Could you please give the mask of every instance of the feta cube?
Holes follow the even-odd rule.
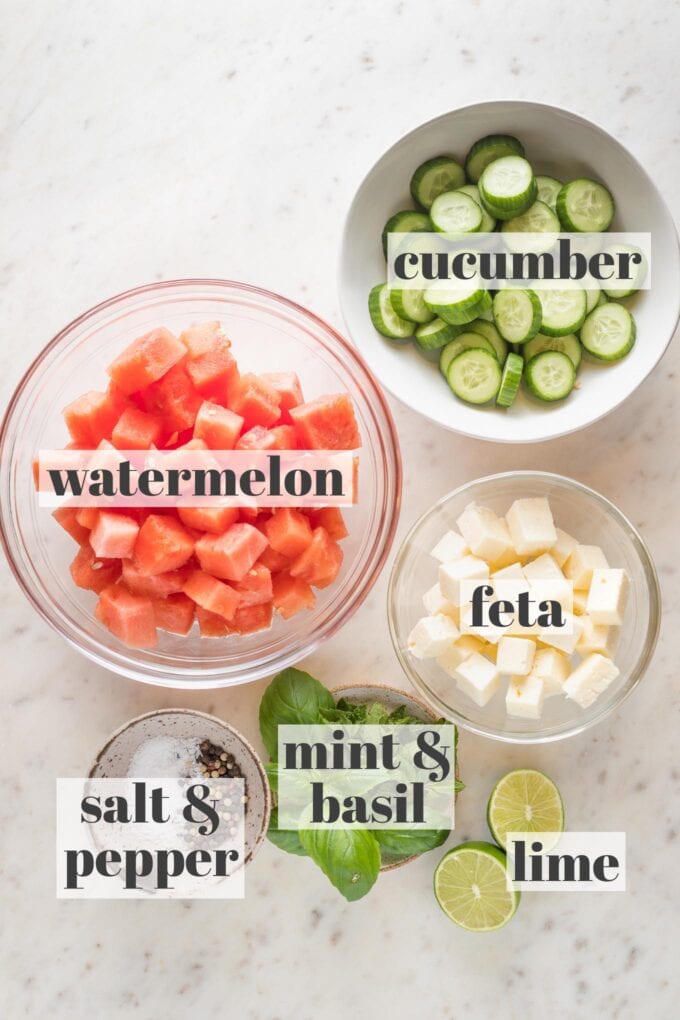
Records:
[[[574,589],[572,593],[572,599],[573,613],[580,616],[584,615],[586,611],[588,593],[588,589],[582,590]]]
[[[626,571],[622,569],[596,568],[593,572],[586,608],[593,623],[597,625],[622,625],[628,595],[629,581]]]
[[[572,582],[567,580],[551,554],[545,553],[525,564],[523,570],[530,587],[531,596],[537,604],[537,610],[542,602],[559,602],[565,612],[571,612],[573,605],[572,595],[573,589]]]
[[[466,603],[460,607],[459,624],[459,628],[462,634],[471,634],[480,638],[481,640],[495,644],[500,640],[504,633],[503,629],[494,627],[491,623],[485,623],[478,627],[474,626],[472,621],[473,611],[471,603]]]
[[[459,665],[473,654],[481,651],[484,646],[480,640],[470,635],[464,635],[452,645],[441,655],[437,657],[437,662],[445,671],[449,676],[454,677],[457,669]]]
[[[518,560],[506,566],[491,573],[491,577],[492,581],[514,581],[512,580],[524,581],[525,577],[523,567]]]
[[[482,560],[467,554],[461,559],[441,564],[439,568],[439,584],[445,598],[456,606],[460,606],[464,600],[461,590],[461,581],[488,580],[490,575],[489,566]]]
[[[495,665],[479,653],[474,653],[461,663],[455,672],[457,686],[466,694],[480,707],[484,707],[500,687],[500,675]]]
[[[531,671],[536,650],[535,642],[526,638],[505,636],[500,639],[496,663],[500,673],[526,677]]]
[[[598,653],[592,653],[579,664],[565,682],[563,690],[567,697],[573,700],[583,708],[588,708],[596,699],[619,675],[619,669],[610,659]]]
[[[564,575],[573,582],[574,590],[589,589],[594,569],[604,569],[608,567],[608,563],[602,549],[597,546],[578,544],[564,564]]]
[[[541,497],[520,499],[513,502],[506,515],[506,521],[514,547],[521,558],[537,555],[550,549],[558,540],[548,500]]]
[[[434,658],[443,654],[450,645],[457,640],[460,635],[455,623],[449,617],[442,615],[424,617],[418,621],[408,638],[408,649],[411,654],[420,659]]]
[[[564,574],[551,554],[545,553],[526,563],[522,569],[525,578],[530,581],[564,580]]]
[[[543,681],[539,676],[530,675],[528,676],[512,677],[507,689],[505,702],[507,714],[516,718],[539,719],[541,715],[545,695]]]
[[[448,530],[431,551],[430,555],[441,562],[448,562],[460,559],[470,552],[468,545],[462,536],[453,530]]]
[[[489,509],[471,502],[457,519],[458,526],[473,555],[492,563],[502,566],[512,561],[516,557],[506,522]]]
[[[441,614],[450,616],[457,624],[458,610],[444,596],[438,583],[430,588],[424,595],[422,601],[428,615],[433,616]]]
[[[551,548],[551,555],[561,569],[578,544],[577,540],[561,529],[556,527],[557,541]]]
[[[564,627],[561,629],[540,629],[539,638],[542,643],[560,650],[569,655],[573,654],[583,631],[582,619],[569,613],[563,613]]]
[[[530,675],[537,677],[543,681],[545,698],[562,693],[563,685],[571,670],[571,665],[566,655],[554,648],[541,648],[536,652]]]
[[[619,630],[609,626],[595,624],[590,616],[586,614],[582,617],[583,629],[575,650],[584,657],[595,651],[611,658],[614,654],[618,640]]]

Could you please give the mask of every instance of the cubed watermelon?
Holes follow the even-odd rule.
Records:
[[[145,648],[154,647],[157,643],[156,623],[153,602],[149,597],[133,594],[121,585],[111,585],[103,590],[95,610],[95,615],[115,636],[130,646]]]
[[[98,557],[111,559],[116,558],[127,558],[132,555],[140,529],[136,520],[128,515],[101,510],[98,515],[97,520],[89,536],[90,545]]]
[[[262,426],[255,426],[241,436],[236,445],[236,449],[269,450],[294,450],[298,449],[297,436],[293,427],[289,425],[282,425],[269,428]]]
[[[150,514],[141,527],[135,545],[133,557],[134,566],[140,575],[149,576],[176,570],[184,565],[194,553],[194,541],[180,522],[173,517]]]
[[[164,631],[184,636],[191,630],[195,613],[195,606],[194,601],[180,591],[161,598],[152,599],[156,626]]]
[[[241,599],[240,595],[229,585],[204,571],[196,570],[191,573],[184,587],[184,593],[199,606],[228,620],[233,618]]]
[[[196,418],[194,432],[195,438],[202,439],[210,449],[221,450],[229,450],[234,448],[243,426],[243,418],[229,409],[205,400],[201,405]]]
[[[313,527],[323,526],[330,537],[335,541],[340,541],[349,535],[341,510],[336,507],[327,507],[310,510],[309,517]]]
[[[135,340],[112,362],[107,371],[116,386],[126,395],[144,389],[166,374],[169,370],[186,356],[186,347],[168,330],[162,327],[153,330]]]
[[[114,583],[119,578],[121,571],[120,561],[116,559],[112,560],[98,558],[92,549],[84,544],[79,550],[70,566],[70,574],[77,587],[99,593],[105,588]]]
[[[125,558],[122,562],[122,581],[129,590],[135,594],[148,595],[157,599],[161,599],[169,595],[181,592],[192,569],[192,566],[185,565],[175,570],[148,576],[140,574],[132,560]]]
[[[242,635],[257,632],[270,627],[272,622],[273,608],[271,602],[254,605],[240,607],[228,625],[230,633],[237,633]]]
[[[209,611],[197,605],[195,611],[196,618],[198,622],[201,637],[218,638],[227,636],[233,632],[228,622],[224,617]]]
[[[191,359],[195,359],[208,352],[223,347],[229,347],[230,343],[218,321],[193,325],[181,333],[179,338]]]
[[[52,515],[57,522],[77,543],[81,545],[88,542],[90,533],[89,529],[79,523],[77,518],[78,510],[73,507],[61,507],[53,511]]]
[[[277,508],[271,517],[264,524],[263,529],[271,548],[292,560],[297,557],[309,546],[312,540],[312,528],[306,516],[296,509],[290,508]]]
[[[149,414],[134,407],[130,407],[125,409],[113,429],[111,439],[114,446],[120,450],[147,450],[154,446],[158,446],[163,432],[163,423],[161,418]]]
[[[257,605],[271,600],[273,591],[271,571],[259,561],[245,574],[242,580],[234,583],[234,588],[240,596],[240,606]]]
[[[172,368],[160,379],[146,389],[143,395],[143,402],[146,411],[161,418],[167,434],[186,430],[194,426],[197,414],[204,398],[195,390],[192,382],[183,365],[177,365]]]
[[[264,373],[259,377],[279,394],[280,419],[288,424],[291,420],[288,412],[293,408],[303,403],[304,399],[299,379],[296,373],[290,372],[282,372],[278,373]]]
[[[240,380],[232,389],[229,394],[229,407],[243,418],[244,426],[246,431],[258,425],[267,427],[273,425],[280,419],[280,397],[277,391],[260,377],[251,373],[242,376]]]
[[[99,513],[98,507],[80,507],[76,512],[76,519],[79,524],[87,529],[91,530],[96,524]]]
[[[90,391],[68,405],[63,412],[65,422],[72,439],[84,449],[94,449],[103,438],[110,439],[113,429],[123,410],[124,402],[121,397],[107,392]]]
[[[239,373],[236,361],[226,345],[208,351],[187,362],[186,369],[194,387],[203,397],[209,398],[221,404],[226,404],[230,389],[239,381]]]
[[[301,446],[310,449],[348,450],[360,448],[361,442],[351,398],[346,394],[341,393],[322,397],[291,409],[290,415]]]
[[[323,527],[316,527],[313,532],[312,541],[300,556],[293,561],[289,571],[292,577],[297,577],[318,588],[325,588],[335,580],[340,569],[343,559],[343,555],[341,547],[331,539]]]
[[[178,507],[179,518],[186,527],[213,534],[221,534],[239,520],[239,509],[230,507],[207,507]]]
[[[235,581],[240,581],[253,566],[266,547],[268,541],[261,532],[250,524],[238,523],[233,525],[223,534],[218,536],[204,535],[196,543],[195,551],[202,569],[218,578]]]
[[[277,552],[268,546],[261,555],[257,562],[267,567],[272,575],[286,569],[290,563],[290,559],[282,554]]]
[[[284,619],[288,619],[301,610],[307,608],[313,608],[315,601],[315,596],[309,584],[300,578],[292,577],[285,571],[277,574],[272,578],[273,588],[273,605]]]

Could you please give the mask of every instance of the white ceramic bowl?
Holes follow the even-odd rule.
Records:
[[[670,212],[650,177],[629,152],[603,129],[568,111],[541,104],[508,100],[482,103],[453,111],[422,125],[397,142],[370,170],[355,196],[347,218],[342,247],[339,284],[341,307],[350,336],[382,384],[406,405],[448,429],[477,438],[501,442],[529,442],[550,439],[581,429],[609,413],[633,393],[660,360],[676,328],[680,311],[680,257],[677,234]],[[492,132],[518,135],[536,172],[566,180],[580,175],[603,179],[613,193],[618,208],[611,230],[652,232],[652,290],[642,291],[627,303],[637,319],[638,341],[630,355],[611,367],[586,363],[579,374],[579,388],[558,405],[542,406],[522,393],[507,413],[493,407],[478,408],[462,403],[450,393],[435,364],[429,363],[413,344],[393,345],[374,330],[368,313],[367,297],[371,287],[387,278],[380,240],[385,221],[400,209],[414,207],[409,194],[409,179],[418,165],[437,154],[450,153],[462,161],[474,141]]]

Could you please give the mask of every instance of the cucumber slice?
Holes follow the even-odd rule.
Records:
[[[466,326],[467,331],[478,334],[486,338],[492,345],[500,364],[503,365],[506,359],[508,352],[508,345],[498,331],[494,323],[482,318],[477,318]]]
[[[457,190],[467,195],[475,201],[480,207],[482,211],[482,223],[480,227],[480,232],[492,232],[496,226],[496,222],[495,218],[491,216],[483,206],[481,200],[478,187],[473,184],[460,186]]]
[[[444,377],[448,379],[448,369],[452,361],[463,351],[469,349],[481,349],[495,355],[495,350],[490,340],[480,334],[469,332],[462,332],[452,340],[441,350],[439,366]]]
[[[390,294],[390,301],[396,314],[403,319],[420,324],[429,323],[436,316],[424,303],[424,290],[414,289],[391,289]]]
[[[455,338],[462,331],[464,327],[446,323],[439,318],[434,318],[433,320],[416,328],[415,335],[415,340],[418,346],[424,350],[435,350],[443,347]]]
[[[525,379],[530,392],[542,401],[551,402],[563,399],[570,393],[573,388],[575,380],[575,368],[567,355],[557,351],[545,351],[531,358],[525,368]]]
[[[428,210],[436,198],[445,192],[454,190],[465,183],[465,173],[462,166],[450,156],[441,156],[428,160],[418,167],[411,178],[410,189],[414,201]]]
[[[385,337],[395,340],[404,340],[412,337],[415,329],[415,323],[403,319],[396,313],[391,303],[389,289],[387,284],[380,284],[373,287],[369,295],[368,303],[369,313],[374,327]]]
[[[413,210],[403,210],[393,215],[386,223],[382,233],[382,244],[384,255],[387,258],[387,238],[389,233],[403,233],[432,231],[433,227],[430,218],[424,213]]]
[[[447,379],[452,392],[465,402],[478,405],[487,403],[495,398],[501,386],[501,368],[494,354],[482,348],[470,348],[458,354],[452,361],[448,368]]]
[[[606,302],[595,309],[586,319],[580,332],[581,342],[585,350],[598,360],[611,362],[620,360],[633,348],[636,336],[636,327],[634,318],[625,306],[612,302]]]
[[[563,185],[562,182],[552,177],[544,175],[537,175],[536,180],[538,195],[538,200],[545,203],[554,211],[556,211],[556,204],[557,196]]]
[[[440,195],[433,201],[430,211],[430,216],[435,230],[444,233],[463,233],[476,232],[481,229],[483,214],[481,206],[468,195],[458,190],[446,192]]]
[[[586,315],[588,315],[598,304],[602,295],[602,291],[598,288],[585,289],[586,299]]]
[[[478,316],[477,308],[483,300],[485,292],[474,280],[469,287],[448,288],[440,284],[429,287],[425,290],[424,299],[427,306],[438,316],[448,323],[461,324],[472,320]]]
[[[523,373],[524,359],[519,355],[511,352],[508,356],[503,370],[499,392],[496,398],[496,405],[503,407],[510,407],[514,401],[518,392]]]
[[[574,333],[558,337],[552,337],[539,333],[523,347],[524,358],[528,361],[538,354],[544,351],[556,351],[566,354],[577,370],[582,360],[582,349],[578,338]]]
[[[556,236],[560,231],[560,222],[555,212],[546,204],[540,200],[536,200],[527,211],[518,216],[504,222],[500,230],[505,233],[520,233],[545,234],[545,238],[535,237],[523,244],[521,239],[506,238],[506,244],[510,251],[523,252],[529,251],[539,253],[548,251],[555,244]]]
[[[541,290],[537,292],[542,309],[542,322],[540,328],[541,332],[550,336],[561,336],[578,331],[583,323],[586,315],[587,301],[585,291],[578,289],[566,290]]]
[[[523,158],[514,154],[494,160],[485,168],[479,181],[480,196],[485,207],[490,214],[501,220],[509,220],[527,211],[536,202],[537,188],[531,165]]]
[[[532,339],[540,330],[542,318],[542,307],[538,297],[533,290],[508,289],[497,292],[493,300],[493,309],[495,325],[503,338],[507,341],[514,344],[523,344]]]
[[[502,157],[512,155],[524,156],[524,149],[520,141],[513,136],[497,134],[485,136],[474,143],[465,159],[465,172],[470,181],[476,184],[487,166],[492,162]]]
[[[585,178],[579,178],[564,184],[557,197],[556,210],[562,225],[567,231],[588,232],[602,232],[608,229],[614,217],[615,207],[613,197],[605,186],[593,180]]]
[[[608,288],[603,282],[602,289],[607,298],[618,300],[631,296],[637,292],[643,284],[648,272],[648,264],[643,252],[638,248],[630,245],[617,243],[610,246],[605,250],[616,257],[621,254],[636,255],[641,257],[641,262],[635,266],[630,261],[630,266],[632,278],[629,286]]]

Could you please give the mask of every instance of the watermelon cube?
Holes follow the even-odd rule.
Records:
[[[224,617],[209,611],[197,605],[195,611],[196,618],[198,622],[200,631],[201,637],[217,638],[227,636],[233,632],[227,621]]]
[[[89,529],[80,524],[77,519],[78,510],[73,507],[61,507],[53,511],[52,515],[57,522],[78,544],[82,545],[89,541]]]
[[[324,527],[330,537],[335,541],[340,541],[349,535],[341,510],[336,507],[316,508],[310,512],[309,517],[313,527]]]
[[[286,569],[290,563],[289,558],[274,550],[269,545],[261,555],[257,562],[266,567],[272,575]]]
[[[282,372],[278,373],[264,373],[259,377],[279,394],[279,404],[281,420],[287,423],[291,420],[288,413],[291,409],[303,403],[304,398],[298,376],[292,372]]]
[[[343,559],[342,548],[330,538],[323,527],[316,527],[313,532],[312,541],[302,553],[292,563],[289,571],[292,577],[297,577],[318,588],[325,588],[335,580],[340,569]]]
[[[126,558],[132,555],[140,529],[137,521],[127,515],[101,510],[98,515],[97,520],[89,535],[90,544],[96,555],[103,558]]]
[[[196,391],[188,374],[183,365],[177,365],[172,368],[159,380],[147,388],[142,396],[144,407],[146,411],[162,419],[167,433],[181,432],[193,427],[203,398]]]
[[[351,399],[346,393],[326,396],[291,409],[290,415],[302,448],[314,449],[345,450],[357,449],[362,445]]]
[[[150,514],[141,526],[135,545],[133,559],[135,569],[143,576],[150,576],[176,570],[184,565],[194,553],[194,541],[180,522],[173,517],[156,514]]]
[[[123,412],[113,429],[111,436],[112,443],[118,450],[147,450],[154,446],[158,446],[163,432],[163,423],[160,418],[146,413],[134,407],[128,407]]]
[[[195,570],[190,575],[184,587],[184,593],[199,606],[228,620],[232,619],[241,600],[240,595],[229,585],[202,570]]]
[[[292,426],[288,425],[280,425],[268,429],[263,426],[255,426],[241,436],[236,445],[236,449],[269,450],[294,450],[298,448],[297,436]]]
[[[125,394],[130,394],[145,388],[166,374],[169,370],[186,356],[186,347],[168,330],[162,327],[153,330],[132,342],[109,366],[107,371],[116,386]]]
[[[290,559],[296,558],[308,547],[312,540],[312,528],[306,516],[296,509],[290,508],[278,508],[264,524],[263,529],[270,546],[276,551]]]
[[[221,450],[230,450],[234,448],[243,426],[243,418],[228,409],[205,400],[199,408],[195,423],[194,434],[195,438],[202,439],[210,449]]]
[[[230,342],[224,333],[218,320],[191,326],[180,334],[180,340],[183,344],[190,358],[195,359],[208,352],[220,348],[230,346]]]
[[[193,624],[195,612],[195,603],[187,596],[181,592],[172,594],[166,597],[154,599],[153,606],[156,626],[164,631],[184,636],[188,634]]]
[[[114,635],[127,644],[134,647],[149,648],[157,644],[156,622],[153,603],[150,598],[130,593],[126,588],[120,585],[111,585],[103,590],[95,610],[95,615]]]
[[[238,521],[239,515],[239,509],[230,507],[178,507],[179,518],[186,527],[213,534],[220,534],[227,530],[230,526]]]
[[[269,628],[272,622],[273,608],[271,602],[255,605],[239,607],[229,625],[229,631],[243,635]]]
[[[291,577],[287,572],[281,572],[273,577],[273,605],[284,619],[288,619],[301,610],[307,608],[313,608],[315,601],[315,596],[309,584],[300,578]]]
[[[133,594],[147,595],[157,599],[161,599],[167,596],[181,592],[192,568],[186,565],[177,569],[154,575],[147,576],[141,575],[131,559],[123,559],[122,564],[122,581]]]
[[[85,449],[94,449],[102,439],[110,439],[114,427],[123,409],[124,403],[120,397],[107,392],[89,391],[68,405],[63,412],[66,425],[73,441]]]
[[[80,507],[76,513],[76,521],[83,527],[90,530],[95,527],[99,514],[99,510],[95,507]]]
[[[239,373],[236,361],[226,345],[208,351],[187,362],[186,371],[196,390],[204,397],[212,399],[222,404],[226,404],[230,389],[239,381]]]
[[[240,602],[239,607],[251,605],[257,605],[271,601],[273,592],[271,571],[259,561],[245,574],[242,580],[234,583],[234,589],[240,594]]]
[[[257,528],[245,523],[236,523],[220,536],[204,535],[196,542],[195,551],[200,564],[204,571],[218,578],[235,581],[241,581],[252,567],[267,546],[267,539]]]
[[[280,397],[277,391],[260,377],[254,374],[250,373],[242,376],[240,380],[232,389],[229,394],[229,407],[243,418],[244,427],[247,431],[258,425],[267,427],[275,424],[280,418]]]
[[[89,546],[83,544],[70,566],[70,574],[77,587],[99,593],[105,588],[112,584],[119,578],[121,571],[120,561],[114,560],[100,559]]]

